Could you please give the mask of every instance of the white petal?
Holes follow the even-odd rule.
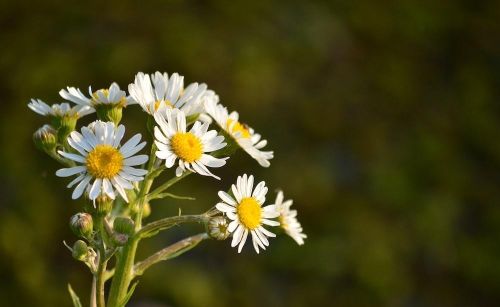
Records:
[[[80,197],[84,191],[84,190],[89,183],[92,178],[91,176],[87,176],[77,185],[72,194],[72,199],[76,199]]]
[[[236,201],[227,193],[223,191],[219,191],[218,194],[219,197],[225,202],[230,205],[234,206],[236,205]]]
[[[74,175],[78,173],[84,172],[86,169],[86,167],[82,166],[77,166],[75,167],[58,169],[60,170],[56,171],[56,176],[61,177],[66,177]]]
[[[58,151],[59,154],[64,157],[71,160],[78,162],[85,163],[85,158],[79,155],[71,153],[64,152],[62,151]]]
[[[137,156],[129,157],[123,161],[125,166],[131,166],[140,165],[148,161],[148,156],[146,155],[139,155]]]
[[[245,229],[243,235],[243,236],[239,244],[238,249],[238,253],[240,253],[246,241],[248,235],[248,231],[249,230]]]

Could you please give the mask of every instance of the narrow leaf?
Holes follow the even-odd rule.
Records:
[[[68,290],[72,299],[73,305],[75,307],[82,307],[82,305],[79,298],[75,292],[73,290],[70,284],[68,284]]]

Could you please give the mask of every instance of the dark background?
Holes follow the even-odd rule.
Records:
[[[243,119],[267,138],[276,155],[269,169],[264,169],[243,153],[230,159],[228,167],[217,170],[223,181],[191,176],[174,191],[195,196],[197,201],[161,201],[153,204],[151,220],[171,214],[203,212],[217,201],[216,191],[227,188],[242,172],[252,173],[269,184],[268,200],[273,200],[275,188],[283,188],[287,198],[292,198],[308,238],[301,248],[285,235],[271,241],[270,249],[256,256],[249,243],[240,256],[226,242],[203,242],[198,248],[177,259],[158,265],[142,277],[130,306],[496,306],[500,300],[500,108],[499,104],[500,74],[500,1],[255,1],[251,2],[221,1],[46,1],[0,1],[0,169],[0,306],[70,306],[66,285],[69,281],[87,305],[91,276],[83,265],[73,260],[61,241],[75,241],[67,226],[69,217],[81,209],[84,201],[72,202],[66,180],[54,176],[59,166],[32,146],[31,135],[46,120],[25,107],[31,97],[59,103],[58,91],[66,86],[101,88],[116,80],[125,89],[138,71],[180,72],[188,82],[206,82],[230,109],[239,111]],[[180,227],[141,244],[139,259],[179,238],[201,231],[201,227]],[[144,129],[146,116],[138,107],[129,107],[124,114],[128,137]]]

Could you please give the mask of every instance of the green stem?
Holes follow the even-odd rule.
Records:
[[[99,257],[99,261],[100,261],[97,272],[96,277],[97,302],[97,306],[100,307],[105,307],[105,295],[104,293],[105,275],[107,263],[107,260],[105,260],[105,254],[100,254]],[[103,260],[100,259],[103,258]]]
[[[91,293],[90,298],[90,307],[97,307],[96,292],[96,281],[97,279],[95,275],[94,274],[92,281]]]
[[[150,223],[146,225],[136,233],[135,238],[139,239],[147,237],[161,230],[167,229],[179,224],[192,222],[205,223],[210,216],[206,214],[202,214],[200,215],[185,215],[170,217],[158,220]]]
[[[108,302],[108,307],[118,307],[118,304],[123,301],[127,294],[130,283],[133,278],[133,266],[139,240],[134,237],[131,237],[127,243],[118,254],[114,277],[111,286]],[[141,228],[143,209],[146,202],[146,195],[149,191],[152,185],[154,178],[151,177],[152,170],[154,166],[156,147],[153,142],[148,164],[148,174],[142,184],[138,196],[135,201],[135,203],[130,205],[138,206],[138,212],[135,217],[135,223],[136,231]]]
[[[148,198],[150,199],[154,199],[157,198],[157,195],[163,192],[170,187],[187,176],[191,174],[191,172],[189,171],[185,171],[181,176],[172,178],[152,191],[152,192],[148,194]]]
[[[141,275],[150,267],[158,262],[168,260],[176,257],[190,250],[199,244],[203,240],[209,238],[206,233],[202,233],[197,235],[189,237],[173,244],[159,251],[142,261],[138,263],[134,266],[134,275],[137,276]]]
[[[101,239],[99,243],[99,248],[98,269],[96,273],[96,285],[97,307],[105,307],[105,290],[104,292],[105,277],[104,275],[106,271],[107,263],[106,250],[106,246],[105,242],[107,233],[106,233],[104,225],[105,221],[103,220],[106,218],[101,216],[96,219]]]

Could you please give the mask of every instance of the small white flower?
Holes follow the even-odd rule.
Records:
[[[239,114],[235,111],[229,113],[226,107],[218,103],[218,95],[212,95],[214,96],[208,97],[204,100],[205,111],[217,122],[217,124],[233,138],[243,150],[244,150],[262,166],[267,167],[271,166],[269,160],[273,158],[273,151],[262,151],[261,149],[267,145],[267,141],[262,139],[260,134],[256,133],[252,128],[239,122]]]
[[[290,210],[291,205],[293,204],[293,200],[288,200],[283,203],[284,197],[283,192],[279,191],[276,198],[275,204],[278,209],[280,214],[278,219],[280,223],[280,226],[290,237],[296,241],[298,245],[304,245],[304,239],[307,238],[307,235],[303,233],[303,229],[301,225],[297,219],[297,210]]]
[[[176,169],[176,176],[180,176],[186,169],[199,174],[220,179],[208,170],[207,166],[216,168],[225,165],[228,158],[216,158],[205,153],[212,152],[222,148],[226,145],[223,136],[218,136],[215,130],[208,131],[209,124],[196,121],[188,133],[186,129],[186,118],[185,113],[177,109],[172,109],[164,108],[154,114],[155,121],[159,126],[154,127],[155,142],[158,149],[156,156],[161,159],[165,159],[165,164],[168,169],[174,166],[176,159],[179,159],[178,166]]]
[[[113,82],[108,89],[102,89],[92,92],[91,86],[89,89],[89,97],[85,96],[81,91],[81,90],[74,87],[67,87],[67,90],[63,89],[59,92],[60,96],[65,99],[73,102],[78,105],[90,107],[94,109],[100,105],[119,106],[124,107],[135,102],[127,97],[125,91],[121,90],[117,83]]]
[[[27,105],[30,109],[39,114],[44,116],[63,117],[72,117],[79,118],[86,115],[93,113],[94,111],[91,107],[82,105],[71,107],[69,103],[54,104],[50,106],[46,103],[39,99],[31,99],[31,102]]]
[[[59,169],[55,174],[60,177],[68,177],[74,175],[79,176],[68,185],[68,189],[78,183],[72,194],[73,199],[79,198],[88,187],[89,189],[89,199],[94,200],[101,195],[105,195],[115,200],[115,188],[125,201],[128,201],[125,189],[133,189],[133,182],[142,181],[147,171],[142,169],[138,169],[131,167],[145,163],[148,159],[147,155],[133,156],[145,146],[146,142],[139,143],[142,136],[138,133],[122,146],[120,144],[125,132],[125,128],[122,124],[117,127],[111,122],[95,121],[87,127],[82,127],[81,133],[73,131],[68,138],[68,144],[79,153],[72,153],[59,151],[59,154],[68,159],[82,164],[74,167]]]
[[[129,85],[129,91],[132,98],[148,113],[152,115],[160,109],[165,107],[172,108],[176,108],[182,110],[188,116],[199,112],[201,103],[200,99],[208,87],[204,84],[192,83],[184,89],[184,77],[174,72],[169,78],[167,73],[163,73],[158,72],[150,75],[139,72],[135,77],[134,83]]]
[[[254,178],[253,175],[248,176],[245,174],[238,177],[236,184],[231,186],[232,193],[234,197],[223,191],[219,191],[218,195],[224,201],[217,204],[216,208],[220,211],[226,214],[231,221],[227,229],[233,234],[231,246],[234,247],[238,245],[238,252],[241,252],[250,231],[254,248],[259,254],[259,247],[263,249],[270,244],[267,237],[275,237],[275,234],[265,229],[262,225],[279,226],[280,222],[270,220],[279,216],[278,208],[274,205],[270,205],[262,207],[265,201],[265,196],[268,190],[263,180],[253,189]]]

